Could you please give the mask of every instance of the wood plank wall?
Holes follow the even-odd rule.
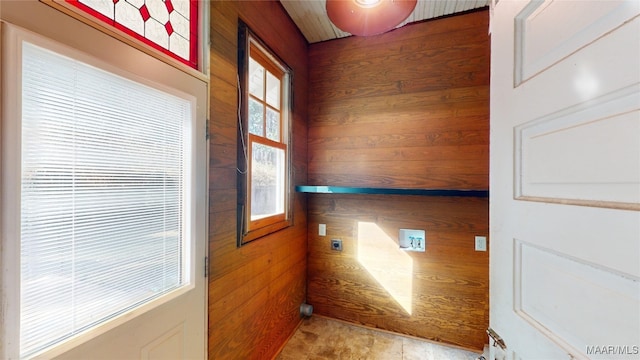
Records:
[[[209,359],[270,359],[277,353],[300,322],[299,305],[305,300],[307,252],[306,203],[304,196],[294,193],[294,226],[238,248],[236,244],[236,206],[237,152],[237,45],[238,19],[242,19],[257,35],[294,70],[293,157],[295,184],[307,183],[307,90],[308,82],[307,43],[278,1],[211,1],[211,52],[210,183],[210,220],[209,241],[210,251],[209,306]]]
[[[489,59],[488,10],[484,10],[407,26],[379,36],[367,38],[354,37],[309,45],[310,80],[308,158],[309,184],[363,187],[475,189],[488,189],[489,97]],[[314,194],[309,196],[309,241],[308,299],[318,314],[478,350],[487,342],[485,332],[488,325],[488,252],[474,252],[474,235],[488,235],[488,199],[373,195]],[[426,229],[427,249],[425,253],[404,253],[397,249],[399,228]],[[340,252],[329,250],[331,238],[342,238],[344,250]],[[317,236],[319,223],[327,224],[327,237]]]
[[[408,26],[380,36],[367,38],[353,37],[310,45],[309,55],[310,67],[309,138],[309,183],[339,186],[484,189],[488,186],[489,44],[487,10]]]

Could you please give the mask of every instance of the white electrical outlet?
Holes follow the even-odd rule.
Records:
[[[319,224],[318,232],[319,236],[326,236],[326,224]]]
[[[486,237],[484,236],[475,236],[475,250],[478,251],[487,251],[486,242]]]

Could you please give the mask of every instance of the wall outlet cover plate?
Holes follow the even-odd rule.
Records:
[[[332,239],[331,242],[331,249],[337,251],[342,251],[342,240],[338,239]]]
[[[478,251],[487,251],[486,237],[484,236],[475,236],[475,250]]]
[[[426,245],[426,234],[425,230],[405,229],[400,229],[399,234],[399,245],[401,250],[412,251],[417,251],[424,252]]]
[[[319,224],[318,231],[319,236],[326,236],[326,224]]]

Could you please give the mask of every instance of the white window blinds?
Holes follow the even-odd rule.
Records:
[[[26,356],[70,337],[183,285],[188,281],[185,272],[185,195],[188,178],[185,169],[185,148],[191,116],[190,101],[104,71],[24,42],[22,62],[21,246],[20,339],[21,356]]]

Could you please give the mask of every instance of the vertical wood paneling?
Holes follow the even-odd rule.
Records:
[[[211,1],[211,39],[210,194],[210,215],[209,248],[210,258],[209,298],[209,359],[267,359],[273,357],[295,329],[300,320],[299,306],[305,298],[307,236],[306,221],[306,201],[302,195],[294,193],[294,226],[238,248],[236,244],[236,230],[237,128],[237,33],[238,19],[243,19],[259,37],[294,70],[293,152],[294,184],[307,183],[307,79],[307,43],[277,1]]]
[[[407,26],[376,37],[343,39],[309,45],[310,79],[308,169],[309,185],[409,188],[488,189],[489,87],[489,58],[488,11],[484,10]],[[383,329],[480,350],[486,341],[485,329],[488,325],[488,252],[474,252],[474,235],[488,235],[488,199],[368,195],[309,194],[309,215],[308,300],[319,314]],[[427,233],[426,253],[404,253],[397,248],[399,228],[424,229]],[[343,252],[331,251],[329,241],[333,238],[342,238]],[[327,224],[327,237],[318,237],[318,223]],[[368,227],[375,232],[362,234]]]

